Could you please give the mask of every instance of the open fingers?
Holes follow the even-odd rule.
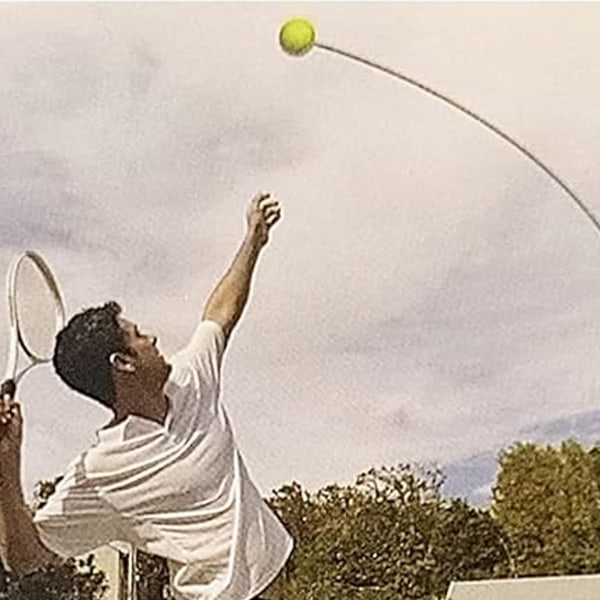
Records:
[[[278,201],[274,199],[271,198],[271,199],[264,201],[259,205],[259,209],[262,213],[266,215],[267,213],[277,209],[280,206]]]
[[[278,201],[273,201],[265,204],[261,208],[262,213],[265,217],[269,217],[272,214],[281,211],[281,207]]]
[[[268,202],[272,195],[268,192],[262,191],[256,194],[252,200],[252,204],[253,208],[257,209],[261,209],[263,204],[266,202]]]
[[[272,227],[276,222],[280,220],[281,216],[281,210],[282,209],[278,208],[274,210],[265,215],[265,223],[266,223],[268,227]]]
[[[270,193],[262,192],[255,196],[254,203],[254,207],[262,216],[269,225],[277,221],[281,215],[281,207],[279,201],[273,197]]]
[[[265,240],[268,239],[268,232],[281,218],[281,207],[279,201],[273,197],[270,193],[264,192],[259,192],[254,198],[247,216],[250,222],[258,226],[265,236]]]

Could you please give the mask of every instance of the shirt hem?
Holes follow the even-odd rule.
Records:
[[[294,547],[294,543],[292,537],[288,541],[283,557],[276,569],[268,573],[263,580],[260,580],[252,589],[249,595],[245,595],[241,600],[253,600],[260,594],[265,591],[280,573],[289,559]]]

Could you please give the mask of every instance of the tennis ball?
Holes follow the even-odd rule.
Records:
[[[306,19],[300,18],[295,18],[286,22],[281,28],[279,36],[280,45],[285,52],[291,55],[298,56],[306,54],[314,45],[316,37],[316,33],[314,27],[311,22]]]

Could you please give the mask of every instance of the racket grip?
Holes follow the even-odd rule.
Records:
[[[16,392],[16,382],[12,379],[4,380],[0,386],[0,399],[7,395],[9,396],[11,400],[15,398],[14,397]]]

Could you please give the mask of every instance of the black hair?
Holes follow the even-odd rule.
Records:
[[[66,326],[57,335],[53,358],[54,367],[58,375],[69,387],[90,397],[111,408],[115,398],[115,391],[110,360],[111,353],[126,351],[125,335],[117,319],[122,309],[117,302],[111,301],[100,307],[89,308],[72,317]]]

